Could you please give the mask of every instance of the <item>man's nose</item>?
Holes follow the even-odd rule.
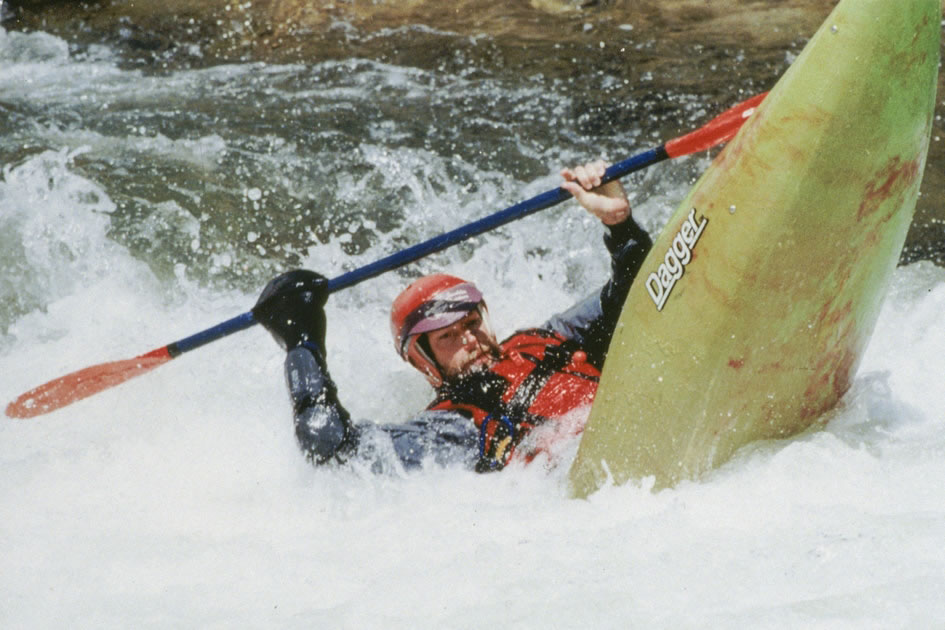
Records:
[[[461,338],[464,346],[468,346],[472,344],[478,344],[478,339],[474,331],[469,329],[463,331]]]

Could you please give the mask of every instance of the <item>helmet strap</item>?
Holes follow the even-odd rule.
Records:
[[[433,353],[426,333],[422,333],[418,335],[414,344],[417,350],[438,373],[436,376],[442,383],[445,379],[444,371],[442,367],[437,361]],[[425,370],[421,366],[415,364],[413,365],[422,372]]]
[[[437,361],[430,345],[427,333],[424,333],[418,336],[417,343],[420,350],[425,356],[435,367],[442,377],[443,373],[443,368]]]

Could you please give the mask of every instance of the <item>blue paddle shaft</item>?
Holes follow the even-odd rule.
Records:
[[[249,311],[212,327],[167,345],[168,354],[174,358],[184,353],[250,327],[257,323],[251,311]]]
[[[498,212],[433,238],[341,275],[329,281],[328,288],[330,292],[344,289],[447,248],[458,243],[572,198],[570,193],[559,187],[543,193]],[[602,180],[603,184],[667,158],[664,148],[660,147],[632,157],[608,168]]]
[[[556,205],[571,198],[571,194],[561,188],[555,188],[471,223],[395,253],[329,280],[328,285],[329,294],[341,290],[405,265],[501,226],[539,211]],[[217,325],[168,345],[168,353],[174,357],[250,327],[257,323],[251,310]],[[668,158],[664,145],[629,158],[611,166],[605,172],[602,183],[609,182]]]

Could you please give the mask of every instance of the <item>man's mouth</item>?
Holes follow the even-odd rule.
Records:
[[[464,363],[461,372],[465,372],[469,370],[476,370],[486,368],[492,364],[493,360],[491,353],[484,349],[478,348],[471,353]]]
[[[479,349],[476,353],[470,360],[467,365],[477,367],[481,366],[488,367],[494,363],[497,357],[487,349]]]

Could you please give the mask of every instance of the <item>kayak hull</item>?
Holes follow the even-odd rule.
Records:
[[[758,109],[691,190],[654,245],[629,294],[606,361],[598,393],[569,476],[574,494],[584,497],[605,483],[653,477],[656,488],[698,477],[729,459],[738,448],[752,441],[794,435],[822,419],[848,389],[870,337],[915,208],[933,122],[941,13],[940,0],[842,0]]]

